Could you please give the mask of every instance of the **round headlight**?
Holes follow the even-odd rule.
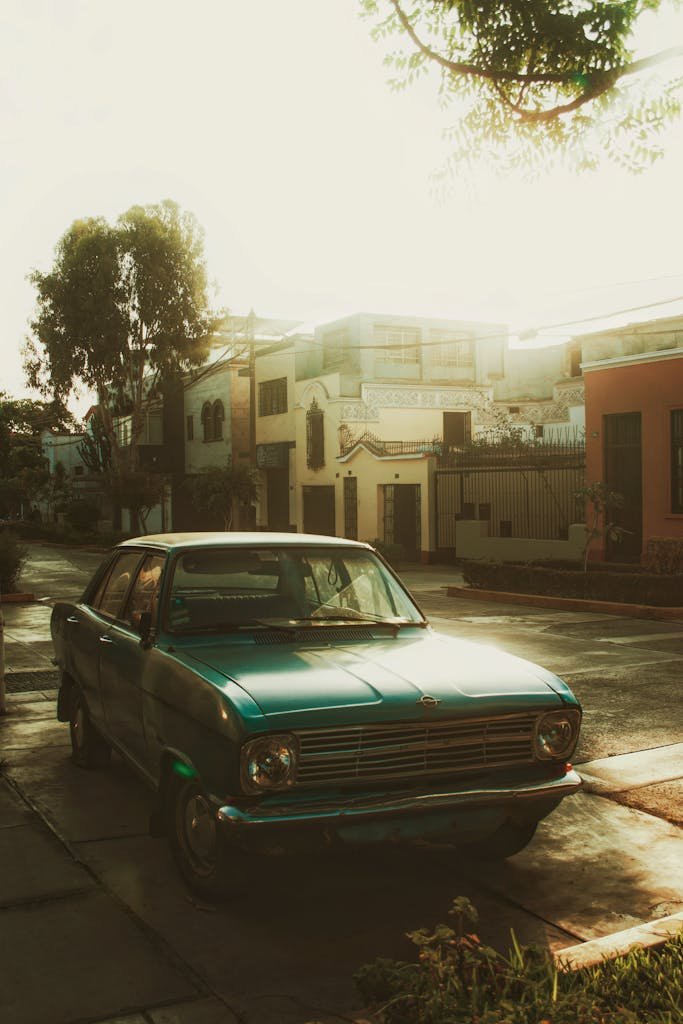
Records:
[[[294,737],[290,735],[272,735],[260,737],[246,744],[242,752],[241,776],[242,786],[245,792],[258,792],[288,788],[294,784],[298,759],[298,746]]]
[[[573,752],[578,734],[578,713],[571,711],[556,711],[544,715],[538,720],[535,736],[535,753],[538,758],[556,760],[566,758]]]

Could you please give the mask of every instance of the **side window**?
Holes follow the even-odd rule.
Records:
[[[158,601],[161,576],[165,560],[164,556],[158,555],[148,555],[143,560],[128,599],[123,617],[124,620],[137,630],[140,626],[141,617],[144,612],[151,612],[154,619],[158,608]]]
[[[98,590],[91,605],[105,615],[112,617],[118,617],[123,601],[140,559],[140,551],[122,552],[115,562],[110,573]]]

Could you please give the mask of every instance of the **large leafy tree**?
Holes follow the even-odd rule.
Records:
[[[637,22],[647,11],[656,12],[666,0],[360,0],[365,13],[374,20],[373,34],[376,38],[398,36],[407,47],[389,53],[385,61],[397,72],[392,84],[401,89],[433,67],[440,73],[440,96],[443,104],[458,103],[460,117],[447,135],[451,144],[450,167],[488,155],[496,158],[498,168],[520,165],[536,170],[554,156],[567,156],[577,168],[595,167],[605,155],[633,170],[640,170],[661,153],[656,136],[679,111],[680,78],[671,77],[672,59],[683,56],[681,45],[635,60],[631,47]],[[667,66],[669,78],[655,73]]]
[[[111,463],[116,472],[126,458],[132,471],[137,470],[136,443],[143,429],[145,412],[158,401],[162,384],[204,361],[209,341],[219,322],[209,303],[202,231],[194,217],[169,200],[154,206],[133,206],[112,226],[100,217],[75,221],[57,244],[53,266],[48,273],[34,271],[30,278],[37,291],[37,311],[32,323],[33,337],[27,345],[26,366],[29,383],[63,401],[82,385],[95,392],[104,429],[111,446]],[[130,416],[130,431],[124,452],[114,420],[122,415]]]
[[[0,514],[18,514],[25,510],[26,505],[40,498],[47,487],[49,476],[41,442],[41,432],[46,429],[66,430],[74,424],[72,416],[60,401],[38,401],[30,399],[16,399],[0,391]]]
[[[222,517],[225,531],[231,530],[236,510],[239,505],[251,505],[257,500],[259,491],[256,471],[244,465],[232,465],[229,461],[224,467],[214,466],[205,468],[188,483],[192,490],[194,501],[199,509],[210,514]]]

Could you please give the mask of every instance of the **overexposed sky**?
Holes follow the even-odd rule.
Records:
[[[564,168],[533,184],[510,175],[500,180],[482,166],[469,186],[457,180],[445,201],[434,196],[430,178],[446,156],[441,134],[456,114],[439,109],[433,80],[397,95],[389,90],[382,47],[370,39],[370,23],[359,18],[356,0],[120,0],[115,4],[85,0],[0,0],[0,108],[2,227],[0,290],[1,391],[23,392],[20,352],[35,299],[26,277],[32,268],[49,269],[55,244],[75,218],[100,215],[113,219],[133,204],[172,198],[196,215],[205,230],[208,270],[218,289],[217,302],[236,311],[317,321],[360,310],[507,321],[516,329],[683,295],[683,122],[675,123],[665,136],[666,157],[637,177],[610,166],[579,176]],[[683,42],[683,9],[650,17],[638,42],[642,54]],[[642,313],[643,317],[682,310],[681,303]]]

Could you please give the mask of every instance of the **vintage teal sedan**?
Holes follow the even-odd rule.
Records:
[[[83,767],[106,767],[114,747],[153,789],[152,834],[168,834],[177,863],[188,884],[203,894],[231,894],[244,886],[255,853],[332,844],[428,839],[446,841],[481,857],[508,857],[530,841],[539,821],[582,784],[569,762],[577,742],[582,710],[565,682],[544,669],[485,646],[442,636],[434,632],[396,575],[369,545],[337,538],[286,534],[195,534],[152,535],[124,542],[107,558],[77,604],[56,604],[51,629],[61,678],[57,718],[69,723],[74,762]]]

